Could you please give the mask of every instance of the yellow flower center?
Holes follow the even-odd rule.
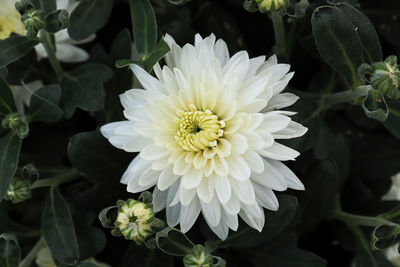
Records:
[[[15,8],[7,10],[3,10],[0,14],[0,40],[7,38],[12,32],[22,35],[26,34],[25,33],[25,27],[21,20],[20,19],[20,15]]]
[[[218,120],[218,117],[209,110],[202,111],[196,110],[195,105],[191,105],[191,111],[186,112],[182,111],[179,111],[178,114],[180,118],[179,128],[175,137],[179,144],[182,148],[188,151],[192,151],[197,152],[207,149],[210,147],[216,147],[219,138],[223,136],[225,124],[223,120]]]

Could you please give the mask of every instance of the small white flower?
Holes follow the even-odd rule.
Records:
[[[56,51],[56,56],[59,61],[69,63],[74,63],[86,61],[89,57],[88,53],[84,50],[74,45],[77,45],[87,43],[91,41],[95,38],[94,34],[80,41],[76,41],[71,38],[68,33],[67,29],[65,29],[55,33]],[[63,9],[67,10],[70,15],[80,2],[75,0],[57,0],[57,9]],[[46,58],[47,54],[43,45],[39,43],[35,48],[39,58]]]
[[[399,243],[397,243],[393,245],[384,250],[384,253],[387,259],[396,267],[400,267],[400,255],[398,251],[398,249]]]
[[[392,185],[388,192],[383,196],[382,195],[382,200],[391,200],[400,201],[400,173],[397,174],[391,177],[392,183]]]
[[[293,72],[288,73],[290,65],[277,63],[276,55],[265,61],[265,56],[249,59],[247,51],[241,51],[230,57],[226,44],[223,40],[216,40],[213,34],[204,39],[196,34],[194,46],[187,44],[182,48],[168,35],[164,38],[172,50],[165,56],[166,65],[162,69],[158,63],[154,68],[156,79],[137,65],[131,67],[145,90],[131,89],[120,96],[127,120],[108,124],[101,128],[102,134],[116,147],[129,152],[140,152],[123,175],[121,182],[127,185],[127,191],[135,193],[154,187],[153,202],[155,212],[166,208],[167,221],[170,226],[180,225],[182,231],[187,232],[193,225],[201,212],[211,229],[223,240],[227,237],[229,228],[236,231],[238,227],[238,215],[250,226],[261,232],[265,220],[263,208],[277,211],[279,204],[273,190],[283,191],[289,188],[304,190],[304,186],[292,171],[279,161],[294,160],[300,153],[279,143],[276,139],[288,139],[302,136],[308,129],[290,119],[294,112],[276,110],[292,105],[299,98],[291,93],[281,93],[293,76]]]
[[[13,94],[14,99],[17,109],[18,113],[23,114],[25,114],[25,106],[29,107],[30,101],[33,93],[43,86],[43,85],[42,81],[38,80],[27,83],[27,84],[23,85],[11,85],[10,87]]]

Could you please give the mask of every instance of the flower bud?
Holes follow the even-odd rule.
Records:
[[[118,229],[123,236],[128,240],[134,240],[138,245],[142,244],[145,240],[153,234],[155,229],[160,227],[160,223],[161,221],[155,218],[151,203],[145,203],[131,199],[126,200],[128,201],[123,201],[121,200],[117,202],[118,210],[118,214],[114,224]]]
[[[15,204],[18,203],[22,202],[31,198],[31,191],[30,186],[31,186],[28,180],[16,178],[13,178],[11,181],[8,189],[5,196],[5,199],[10,201]]]
[[[400,93],[399,89],[400,83],[400,73],[399,66],[397,63],[397,56],[389,56],[385,61],[381,62],[377,62],[372,64],[373,72],[370,79],[371,86],[376,90],[380,91],[386,96],[392,99],[396,99],[400,98]]]
[[[183,260],[184,264],[185,267],[212,267],[214,259],[213,256],[205,251],[203,246],[201,245],[196,245],[193,249],[191,253],[186,255]]]
[[[22,140],[24,138],[29,134],[29,126],[24,116],[21,115],[17,113],[13,113],[5,116],[5,117],[2,121],[2,127],[8,129],[14,130]]]
[[[42,11],[34,9],[30,9],[24,13],[21,17],[21,20],[25,26],[25,27],[27,31],[27,36],[31,36],[32,37],[36,36],[39,30],[43,28],[45,24],[44,21],[44,15]]]
[[[256,0],[257,3],[259,7],[260,12],[264,13],[267,12],[275,11],[279,11],[283,10],[287,8],[289,4],[289,0]]]

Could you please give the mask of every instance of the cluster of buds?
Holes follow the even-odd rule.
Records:
[[[22,139],[26,137],[29,133],[29,126],[24,116],[17,113],[13,113],[5,116],[5,117],[2,121],[2,127],[6,129],[10,129],[16,132],[18,136]]]

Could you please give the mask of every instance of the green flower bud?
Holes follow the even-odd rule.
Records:
[[[43,28],[45,24],[44,19],[44,13],[40,10],[33,9],[29,9],[28,11],[24,13],[21,17],[21,20],[24,24],[27,31],[27,36],[31,36],[32,37],[36,36],[39,30]]]
[[[145,203],[137,201],[132,199],[128,199],[127,201],[121,201],[121,200],[117,202],[118,210],[118,214],[116,219],[114,223],[122,235],[128,240],[134,240],[139,245],[141,244],[149,237],[154,233],[154,228],[158,228],[159,220],[155,218],[154,213],[152,209],[152,205],[149,203]]]
[[[289,0],[256,0],[257,3],[259,7],[260,12],[264,13],[267,12],[275,11],[279,11],[283,10],[287,8],[289,4]]]
[[[184,264],[185,267],[212,267],[214,259],[213,256],[205,251],[203,246],[201,245],[196,245],[193,249],[191,253],[186,255],[183,260]]]
[[[385,61],[381,62],[377,62],[372,64],[373,72],[370,79],[371,86],[376,90],[380,91],[386,96],[392,99],[396,99],[400,98],[400,93],[399,89],[400,83],[400,73],[399,66],[397,63],[397,56],[389,56]]]
[[[6,116],[2,121],[2,127],[7,129],[11,129],[17,132],[18,136],[22,139],[26,137],[29,133],[29,126],[24,116],[17,113],[7,114]]]
[[[28,180],[21,179],[17,178],[13,178],[6,193],[5,198],[5,199],[10,201],[15,204],[18,203],[22,202],[31,198],[31,191],[30,186],[31,186]]]

